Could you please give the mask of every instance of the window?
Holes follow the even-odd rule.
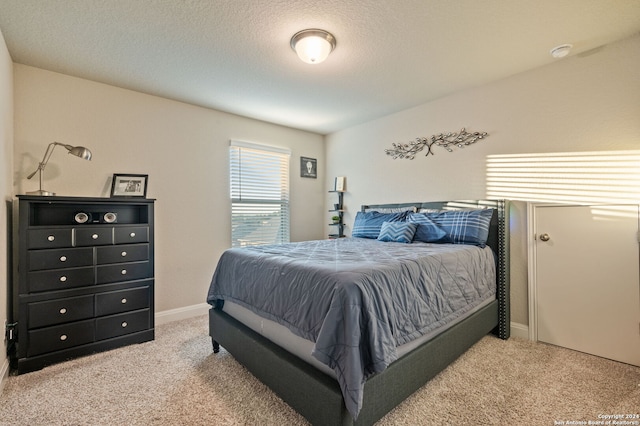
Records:
[[[276,244],[289,242],[290,238],[289,227],[289,169],[290,151],[286,149],[237,141],[231,141],[230,148],[230,187],[232,206],[232,247],[241,247],[251,245]]]

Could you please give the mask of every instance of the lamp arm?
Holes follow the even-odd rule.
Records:
[[[40,172],[40,168],[39,166],[36,170],[29,175],[28,174],[27,179],[31,179],[39,170]]]
[[[56,145],[64,146],[69,152],[73,147],[70,145],[64,144],[57,142],[53,142],[49,144],[42,160],[39,164],[36,170],[27,177],[27,179],[31,179],[38,171],[42,172],[45,168],[54,150]]]

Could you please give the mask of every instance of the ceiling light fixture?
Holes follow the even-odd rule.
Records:
[[[336,45],[336,40],[334,36],[325,30],[317,29],[308,29],[297,32],[291,39],[290,44],[292,48],[303,62],[311,64],[317,64],[323,62],[329,55]]]
[[[573,46],[570,44],[564,44],[556,47],[550,50],[550,52],[551,56],[557,59],[566,57],[570,52],[570,51]]]

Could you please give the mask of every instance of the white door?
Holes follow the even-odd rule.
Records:
[[[640,366],[640,261],[638,245],[639,205],[609,205],[605,206],[538,206],[534,208],[535,250],[535,274],[537,333],[538,340],[634,365]]]

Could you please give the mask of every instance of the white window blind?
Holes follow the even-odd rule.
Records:
[[[232,247],[239,247],[251,245],[274,244],[290,242],[289,221],[289,173],[290,151],[285,149],[239,141],[231,141],[230,148],[230,186],[232,206]]]

